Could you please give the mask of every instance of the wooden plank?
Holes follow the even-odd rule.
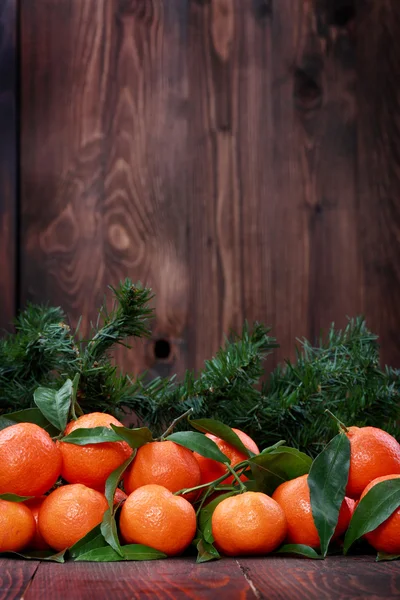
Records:
[[[270,193],[270,228],[271,282],[273,290],[273,321],[282,347],[278,357],[293,356],[293,345],[296,338],[305,335],[314,338],[322,326],[326,328],[333,319],[342,326],[347,316],[363,311],[359,273],[360,265],[357,242],[357,202],[355,180],[355,75],[353,46],[346,30],[331,25],[325,12],[330,3],[312,2],[294,3],[288,0],[273,4],[271,27],[271,51],[273,55],[271,70],[271,111],[273,144],[272,159],[273,180]]]
[[[0,329],[8,327],[15,315],[16,303],[16,287],[17,269],[16,258],[17,228],[16,224],[17,212],[17,107],[16,92],[17,70],[17,57],[16,37],[17,27],[16,0],[2,0],[0,7],[0,150]]]
[[[151,598],[156,597],[161,600],[170,600],[175,598],[196,600],[222,598],[232,598],[251,599],[255,598],[250,585],[234,560],[227,560],[200,565],[196,565],[193,558],[186,559],[169,559],[164,561],[119,563],[71,563],[64,565],[42,563],[33,582],[23,600],[38,600],[44,598],[51,598],[55,600],[68,600],[72,597],[76,600],[85,600],[89,598],[121,600]]]
[[[336,599],[369,598],[373,599],[384,598],[393,600],[400,596],[400,563],[376,563],[374,557],[352,557],[337,556],[329,557],[324,561],[313,561],[296,558],[269,557],[265,559],[241,558],[237,562],[260,599],[265,595],[270,600],[280,600],[284,598],[290,598],[294,600],[311,599]]]
[[[105,40],[108,45],[108,60],[112,68],[107,84],[104,117],[104,130],[107,136],[105,162],[104,199],[102,214],[104,246],[104,281],[115,283],[128,275],[135,281],[140,280],[155,291],[156,318],[153,324],[153,336],[149,344],[138,343],[131,354],[119,349],[116,355],[120,364],[136,371],[150,368],[150,375],[171,375],[175,372],[182,375],[186,367],[189,269],[187,250],[188,243],[187,222],[188,199],[186,194],[187,162],[187,82],[185,52],[187,29],[187,2],[183,0],[165,2],[151,1],[134,3],[108,2],[109,12],[106,20],[114,24]]]
[[[109,4],[103,0],[42,2],[38,3],[22,0],[21,5],[21,216],[21,301],[47,302],[63,306],[75,324],[81,312],[86,316],[81,330],[85,335],[89,328],[89,320],[95,316],[95,308],[101,304],[104,292],[104,275],[102,213],[104,178],[104,144],[103,115],[109,64],[106,42],[110,26],[106,9]]]
[[[10,560],[6,559],[0,559],[0,600],[11,600],[23,598],[26,591],[39,566],[40,563],[36,561]]]
[[[394,0],[360,2],[356,31],[357,42],[358,100],[358,181],[360,212],[360,239],[364,268],[365,313],[372,329],[379,333],[382,350],[382,362],[398,366],[400,362],[399,320],[400,282],[399,248],[400,232],[400,124],[400,93],[397,83],[400,55],[400,15],[398,2]]]

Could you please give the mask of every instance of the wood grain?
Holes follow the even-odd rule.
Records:
[[[38,568],[40,563],[36,561],[30,561],[14,560],[0,559],[0,600],[11,600],[23,598]]]
[[[400,54],[400,17],[399,6],[396,0],[387,0],[383,2],[361,2],[356,29],[357,43],[358,99],[359,118],[357,156],[360,215],[359,238],[364,270],[365,311],[371,325],[380,335],[383,361],[397,366],[400,361],[399,321],[400,281],[399,249],[400,233],[400,152],[400,91],[397,84],[398,58]]]
[[[193,558],[189,559],[169,559],[164,561],[119,563],[71,563],[66,565],[42,564],[23,600],[35,600],[46,597],[56,600],[68,600],[72,597],[76,600],[85,600],[96,597],[100,600],[112,597],[116,600],[155,598],[166,600],[187,598],[193,600],[221,598],[230,598],[251,599],[255,598],[250,585],[235,561],[224,561],[202,565],[196,565]]]
[[[391,600],[400,597],[400,562],[386,562],[376,563],[373,556],[329,557],[323,561],[269,556],[264,558],[249,558],[227,559],[200,565],[195,564],[193,557],[134,563],[75,563],[59,564],[42,562],[39,566],[37,562],[0,560],[0,599],[6,600],[23,596],[24,600],[35,600],[48,597],[57,600],[70,599],[85,600],[89,598],[124,600],[134,598],[156,598],[164,599],[187,598],[193,600],[205,598],[269,600],[282,600],[288,598],[296,600],[317,599],[387,598]]]
[[[248,580],[258,593],[258,598],[281,599],[290,598],[294,600],[300,600],[304,598],[315,599],[339,599],[367,598],[374,599],[383,598],[394,599],[399,597],[400,591],[400,563],[374,563],[374,557],[351,557],[337,556],[328,558],[323,561],[313,561],[296,558],[281,558],[269,557],[265,559],[249,559],[241,558],[237,561]]]
[[[17,269],[17,259],[16,255],[17,237],[17,107],[16,89],[17,79],[17,41],[16,37],[17,23],[17,0],[2,0],[0,7],[0,171],[0,329],[7,328],[15,315],[16,303]]]
[[[397,302],[400,288],[396,258],[399,245],[398,174],[398,94],[394,74],[400,52],[398,31],[400,18],[396,0],[354,2],[350,0],[278,0],[59,0],[37,3],[21,0],[22,162],[21,187],[21,300],[47,301],[65,306],[74,324],[83,313],[83,332],[87,332],[107,285],[127,276],[151,286],[156,294],[156,317],[150,342],[136,344],[131,352],[117,350],[116,359],[124,369],[135,372],[150,369],[150,375],[182,374],[186,368],[198,369],[216,350],[230,329],[240,329],[244,319],[269,323],[282,346],[268,362],[268,368],[294,353],[295,338],[305,336],[314,338],[333,321],[344,326],[347,317],[364,312],[371,325],[382,337],[384,362],[399,362]],[[159,340],[167,352],[157,358],[155,351]]]
[[[103,113],[109,57],[103,42],[108,35],[106,6],[110,3],[94,0],[79,2],[66,0],[38,3],[22,0],[21,5],[21,82],[22,105],[21,186],[22,205],[21,216],[21,301],[23,305],[27,299],[37,302],[44,300],[64,307],[74,323],[81,312],[87,316],[82,324],[84,335],[88,331],[90,319],[94,317],[94,307],[101,303],[105,287],[102,220],[102,202],[104,195],[104,146]]]

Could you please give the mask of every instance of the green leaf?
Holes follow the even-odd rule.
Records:
[[[114,494],[124,472],[136,456],[136,451],[134,450],[129,458],[119,467],[110,474],[106,481],[105,488],[105,495],[109,505],[110,510],[113,510]]]
[[[85,548],[90,549],[107,546],[107,544],[102,535],[100,525],[101,524],[97,525],[82,538],[79,540],[72,546],[68,549],[69,555],[74,558],[84,551]]]
[[[245,455],[248,456],[254,456],[254,453],[247,449],[238,436],[230,427],[217,420],[206,418],[193,420],[188,418],[188,421],[192,427],[203,433],[210,433],[216,436],[230,444]]]
[[[190,431],[185,432],[177,432],[170,435],[165,440],[172,441],[193,451],[207,458],[223,463],[231,463],[230,459],[220,451],[218,447],[213,440],[207,438],[204,434]]]
[[[210,544],[214,543],[214,539],[212,533],[212,516],[214,511],[218,504],[227,498],[238,494],[238,491],[232,491],[222,494],[207,504],[200,512],[198,516],[198,531],[200,535],[201,539]]]
[[[377,556],[376,561],[390,561],[400,559],[400,554],[390,554],[383,552],[378,552]]]
[[[312,459],[302,452],[294,448],[284,446],[280,446],[270,451],[264,452],[250,459],[251,469],[259,491],[271,495],[280,484],[287,481],[308,473],[312,463]]]
[[[345,494],[350,462],[350,441],[344,433],[338,433],[313,461],[307,480],[310,491],[311,506],[313,518],[320,540],[320,546],[322,557],[326,556],[329,544],[337,525],[339,513]]]
[[[129,444],[131,448],[136,449],[144,445],[149,442],[153,441],[153,437],[151,431],[146,427],[131,429],[125,427],[117,426],[111,424],[112,430],[120,436],[124,440]]]
[[[59,429],[54,427],[45,417],[39,409],[40,408],[31,408],[18,411],[13,413],[9,413],[5,416],[0,417],[0,429],[4,429],[4,428],[14,424],[27,422],[36,424],[46,430],[50,436],[55,436],[59,434]]]
[[[51,550],[42,550],[40,551],[14,552],[0,553],[0,557],[14,556],[20,558],[31,560],[41,560],[62,563],[66,562],[65,561],[64,557],[66,550],[56,553]]]
[[[323,557],[318,554],[314,549],[306,545],[300,544],[287,544],[282,546],[273,553],[276,554],[294,554],[304,556],[308,558],[315,559],[322,559]]]
[[[155,549],[139,544],[132,544],[121,547],[122,555],[118,554],[114,549],[109,546],[102,548],[97,548],[80,555],[74,560],[81,561],[101,562],[134,561],[154,560],[168,558],[165,554]]]
[[[389,517],[400,505],[400,477],[394,479],[381,481],[372,487],[364,497],[362,498],[357,506],[352,518],[344,540],[344,554],[346,554],[352,544],[363,535],[375,529]]]
[[[31,496],[21,496],[9,493],[3,493],[5,494],[0,494],[0,499],[5,501],[14,502],[18,503],[23,502],[33,497]]]
[[[67,424],[73,395],[73,384],[71,380],[67,379],[61,388],[57,391],[49,388],[41,387],[37,388],[34,393],[34,402],[49,422],[60,431],[64,431]]]
[[[217,560],[221,558],[219,553],[212,543],[208,543],[205,539],[201,538],[197,543],[197,547],[198,553],[196,563],[202,563],[207,562],[211,560]]]
[[[77,395],[80,378],[80,373],[76,373],[73,380],[72,381],[72,396],[71,401],[72,405],[71,408],[71,413],[73,408],[75,414],[81,416],[84,414],[77,400]]]
[[[121,546],[119,541],[117,529],[114,515],[112,509],[108,509],[105,513],[101,525],[101,532],[103,536],[106,541],[114,550],[118,555],[122,556]]]
[[[64,442],[76,445],[80,445],[95,444],[107,442],[122,442],[121,437],[108,427],[102,426],[91,428],[82,428],[76,429],[66,436],[60,439]]]

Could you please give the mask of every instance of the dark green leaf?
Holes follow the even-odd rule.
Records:
[[[40,408],[30,408],[19,411],[13,413],[9,413],[5,416],[0,417],[0,429],[6,428],[1,425],[9,426],[18,423],[22,423],[26,422],[33,423],[41,427],[47,431],[50,436],[55,436],[59,434],[59,429],[54,427],[45,417],[39,409]],[[9,423],[8,425],[5,423]]]
[[[307,479],[309,487],[313,519],[319,535],[321,553],[324,558],[328,549],[329,543],[334,533],[338,520],[339,512],[345,495],[350,461],[350,443],[345,433],[338,433],[314,460]]]
[[[95,547],[101,547],[107,545],[101,533],[101,528],[100,523],[90,531],[82,538],[76,542],[73,546],[70,547],[68,551],[71,557],[74,558],[80,554],[86,546],[89,546],[89,549],[92,549],[91,544],[93,543]],[[101,544],[99,539],[101,537],[102,542]]]
[[[91,550],[84,554],[82,554],[75,560],[82,561],[99,562],[134,561],[154,560],[168,558],[165,554],[155,549],[139,544],[132,544],[121,547],[122,555],[120,555],[114,550],[110,546]]]
[[[114,494],[124,472],[129,465],[133,460],[137,452],[134,450],[129,458],[119,467],[110,474],[106,481],[105,488],[105,495],[109,505],[110,510],[114,510],[113,509]]]
[[[212,560],[220,559],[221,557],[219,553],[214,546],[210,543],[203,539],[200,539],[197,543],[197,547],[198,553],[196,561],[198,563],[203,563]]]
[[[300,544],[287,544],[282,546],[273,553],[276,554],[294,554],[304,556],[308,558],[315,559],[322,559],[323,557],[318,554],[314,549],[306,545]]]
[[[373,486],[358,504],[352,518],[344,540],[344,553],[346,554],[352,544],[363,535],[375,529],[389,517],[400,505],[400,478],[382,481]]]
[[[64,563],[65,561],[64,557],[66,550],[56,553],[51,550],[43,550],[39,551],[14,552],[0,553],[0,557],[3,556],[5,557],[10,556],[32,560],[41,560],[53,562]]]
[[[62,442],[78,445],[96,444],[106,442],[122,442],[121,437],[108,427],[98,426],[100,427],[88,428],[82,428],[76,429],[66,436],[61,439]]]
[[[73,385],[71,380],[67,379],[61,388],[57,391],[49,388],[41,387],[37,388],[34,393],[34,402],[46,418],[52,425],[63,432],[67,424],[73,395]]]
[[[185,432],[177,432],[170,435],[165,439],[171,441],[172,441],[193,451],[207,458],[223,463],[231,463],[230,459],[220,451],[218,447],[213,440],[207,438],[204,434],[190,431]]]
[[[0,499],[2,500],[19,503],[27,500],[33,497],[31,496],[19,496],[14,494],[8,493],[3,493],[5,494],[0,494]]]
[[[117,529],[114,515],[112,509],[108,509],[105,513],[101,525],[101,532],[104,538],[109,545],[114,549],[116,553],[122,556],[121,546],[119,541]]]
[[[227,498],[237,494],[237,491],[231,491],[219,496],[213,500],[205,507],[200,511],[198,518],[198,530],[202,539],[209,544],[213,544],[214,540],[212,533],[212,516],[214,511],[218,504]]]
[[[153,441],[153,437],[151,431],[146,427],[131,429],[124,427],[117,426],[110,424],[114,432],[115,432],[131,446],[131,448],[136,449],[144,445],[149,442]]]
[[[72,381],[72,398],[71,400],[75,414],[81,416],[84,414],[77,400],[77,395],[80,378],[80,375],[81,374],[77,373]]]
[[[376,561],[389,561],[396,560],[400,559],[400,554],[390,554],[383,552],[378,552],[376,559]]]
[[[280,446],[275,449],[266,453],[262,453],[250,459],[251,469],[259,491],[271,495],[280,484],[287,481],[308,473],[312,463],[312,459],[301,451],[290,447]]]
[[[247,449],[238,436],[230,427],[217,420],[206,418],[193,420],[191,419],[188,420],[191,426],[203,433],[210,433],[216,436],[230,444],[245,455],[248,456],[254,456],[254,453]]]

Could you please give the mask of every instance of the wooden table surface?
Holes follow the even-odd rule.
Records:
[[[94,563],[73,563],[61,564],[32,561],[0,560],[0,600],[22,599],[27,600],[95,599],[120,600],[139,598],[155,598],[173,600],[177,598],[200,599],[266,599],[271,600],[302,599],[319,600],[327,598],[343,599],[366,598],[400,599],[400,562],[386,562],[376,563],[373,556],[348,558],[335,556],[322,561],[315,561],[299,558],[285,558],[281,557],[228,559],[197,565],[191,557],[148,562]]]

